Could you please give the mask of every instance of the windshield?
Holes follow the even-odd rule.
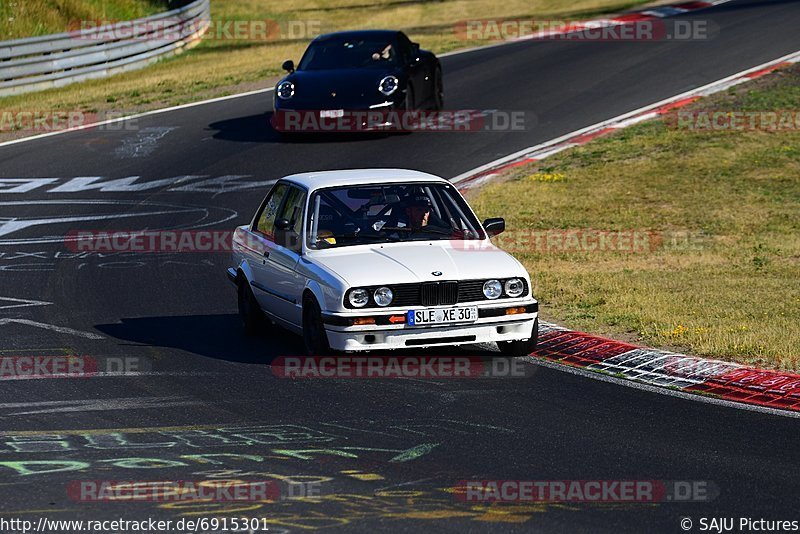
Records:
[[[352,186],[319,190],[310,199],[307,236],[309,249],[321,249],[375,243],[385,243],[402,241],[457,240],[478,240],[484,238],[484,232],[464,200],[451,184],[431,183],[404,184]]]
[[[394,66],[399,64],[397,49],[393,43],[384,39],[328,39],[318,42],[312,42],[299,63],[298,70],[324,70],[347,69]]]

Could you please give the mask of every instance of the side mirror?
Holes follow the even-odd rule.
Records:
[[[505,231],[505,220],[502,218],[489,218],[484,221],[483,224],[485,230],[488,236],[491,237],[495,236]]]
[[[282,65],[282,68],[286,71],[290,73],[294,72],[295,70],[295,66],[293,60],[289,59],[285,61],[284,61]]]
[[[290,229],[291,228],[291,224],[289,220],[287,219],[277,219],[275,222],[275,229],[281,231],[285,231]]]
[[[411,43],[412,48],[412,52],[411,63],[414,64],[418,62],[419,61],[420,47],[419,43],[415,43]]]

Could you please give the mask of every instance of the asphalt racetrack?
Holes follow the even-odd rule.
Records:
[[[64,244],[63,234],[76,230],[205,228],[225,231],[248,221],[274,179],[294,172],[355,167],[409,167],[451,177],[513,152],[705,84],[800,49],[800,3],[788,1],[733,1],[685,18],[712,21],[718,30],[712,40],[677,42],[522,42],[443,57],[447,108],[525,112],[525,130],[283,140],[266,125],[273,95],[265,93],[139,118],[133,127],[85,130],[0,148],[0,355],[87,355],[104,362],[140,361],[138,375],[100,374],[91,377],[3,381],[0,389],[0,512],[3,518],[128,519],[234,516],[267,519],[273,533],[311,530],[404,531],[681,532],[681,518],[691,518],[696,532],[701,518],[723,517],[790,520],[797,510],[798,427],[795,419],[727,408],[618,386],[531,364],[525,378],[454,380],[291,380],[277,377],[269,365],[275,357],[302,354],[301,339],[281,331],[253,339],[242,335],[233,287],[225,277],[228,253],[79,255]],[[711,494],[698,502],[618,503],[464,503],[452,491],[462,480],[642,480],[701,482]],[[75,502],[68,489],[81,480],[204,480],[216,478],[314,482],[319,498],[266,503]]]

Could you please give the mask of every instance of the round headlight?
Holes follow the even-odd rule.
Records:
[[[349,294],[348,299],[351,305],[357,308],[363,307],[367,305],[369,301],[369,294],[367,290],[363,289],[352,289]]]
[[[399,86],[399,81],[397,77],[389,75],[385,77],[380,81],[379,86],[379,91],[386,96],[389,96],[396,92]]]
[[[518,278],[514,278],[506,281],[505,284],[505,292],[507,296],[512,297],[519,297],[524,291],[524,284],[522,280]]]
[[[374,293],[374,299],[376,303],[380,306],[388,306],[392,301],[393,297],[393,293],[390,288],[386,287],[381,287],[376,289]]]
[[[284,81],[279,83],[276,89],[276,94],[279,98],[283,100],[287,100],[293,97],[295,91],[295,87],[293,83],[288,81]]]
[[[497,280],[489,280],[484,283],[483,288],[483,293],[487,299],[493,300],[499,298],[502,293],[502,287],[501,283]]]

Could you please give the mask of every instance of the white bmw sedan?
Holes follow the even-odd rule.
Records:
[[[233,240],[233,265],[227,275],[237,286],[239,311],[247,333],[254,333],[274,323],[303,336],[307,353],[320,356],[333,350],[348,352],[496,342],[504,355],[527,355],[535,348],[538,337],[538,302],[532,297],[529,274],[514,257],[494,246],[489,238],[505,230],[504,219],[495,218],[480,222],[454,185],[439,177],[416,171],[392,169],[362,169],[298,174],[279,179],[263,201],[250,224],[236,228]]]

